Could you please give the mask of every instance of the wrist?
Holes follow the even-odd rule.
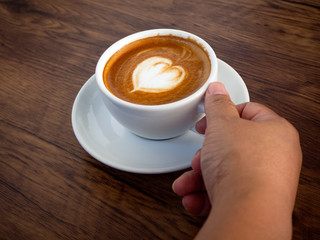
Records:
[[[292,232],[292,207],[283,199],[283,195],[279,194],[278,190],[257,184],[249,188],[232,188],[227,191],[218,189],[216,189],[212,204],[212,208],[205,224],[198,236],[201,239],[208,239],[207,236],[213,236],[212,239],[290,239]]]
[[[281,208],[281,211],[286,211],[291,213],[293,209],[298,182],[295,185],[293,181],[289,184],[287,179],[264,172],[249,173],[247,174],[232,176],[226,176],[219,182],[215,184],[211,193],[212,206],[220,207],[226,205],[238,205],[242,203],[246,204],[248,202],[266,202],[276,204],[273,207]]]

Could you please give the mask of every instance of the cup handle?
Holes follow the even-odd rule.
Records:
[[[197,111],[199,115],[201,114],[205,114],[204,100],[202,100],[199,104],[197,110]],[[195,130],[195,124],[189,129],[192,131],[198,134],[201,134],[199,133]],[[203,117],[199,117],[198,122],[201,118]]]
[[[198,113],[205,113],[204,101],[203,100],[199,103],[198,108]]]

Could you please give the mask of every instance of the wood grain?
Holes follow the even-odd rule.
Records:
[[[224,0],[210,1],[153,0],[149,1],[55,0],[42,1],[36,0],[5,0],[0,2],[0,75],[1,79],[0,98],[0,239],[193,239],[205,219],[187,214],[181,205],[181,200],[171,190],[172,181],[182,172],[156,175],[132,174],[113,169],[95,160],[81,148],[73,133],[71,123],[71,111],[74,100],[80,88],[94,72],[96,62],[103,51],[115,41],[131,33],[152,28],[176,28],[192,32],[205,39],[214,49],[218,57],[231,65],[240,73],[247,85],[252,101],[260,102],[270,107],[293,123],[299,131],[304,157],[295,210],[293,215],[294,231],[293,239],[320,239],[320,155],[319,144],[320,122],[320,73],[319,69],[320,55],[320,2],[308,0],[302,1],[285,0],[229,1]]]

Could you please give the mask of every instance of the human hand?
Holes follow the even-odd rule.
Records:
[[[254,103],[246,103],[235,106],[231,101],[222,83],[214,83],[209,86],[205,98],[206,117],[197,123],[196,128],[198,132],[205,133],[205,139],[201,150],[196,153],[192,160],[192,170],[185,173],[174,182],[173,189],[177,194],[183,197],[183,204],[186,210],[197,215],[208,215],[211,208],[222,209],[224,205],[232,206],[242,200],[246,200],[248,196],[273,197],[274,203],[285,208],[286,212],[291,214],[294,204],[301,165],[302,157],[298,134],[294,127],[286,120],[278,115],[268,108],[260,104]]]

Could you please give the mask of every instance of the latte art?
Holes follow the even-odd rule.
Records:
[[[153,93],[158,93],[167,91],[171,90],[179,85],[183,80],[186,74],[184,69],[180,66],[174,66],[170,59],[158,56],[154,56],[146,59],[139,64],[138,65],[133,72],[132,77],[133,84],[134,88],[131,92],[137,91],[141,91]]]
[[[187,39],[169,35],[163,36],[156,36],[138,40],[130,43],[119,50],[110,57],[105,66],[103,73],[103,79],[105,85],[113,95],[123,100],[133,103],[145,105],[156,105],[169,103],[180,100],[187,97],[195,92],[205,83],[209,76],[211,69],[211,64],[207,52],[196,42],[191,39]]]

